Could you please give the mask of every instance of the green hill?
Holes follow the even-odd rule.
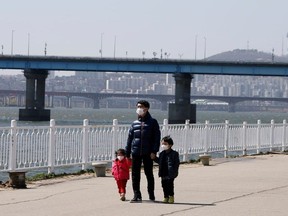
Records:
[[[234,50],[221,53],[211,56],[206,59],[208,61],[235,61],[254,62],[273,62],[271,61],[278,62],[288,62],[288,56],[280,56],[272,55],[272,53],[268,53],[262,52],[256,50],[248,49],[250,50],[244,49],[236,49]]]

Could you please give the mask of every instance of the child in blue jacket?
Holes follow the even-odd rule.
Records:
[[[161,178],[161,182],[163,190],[164,195],[164,199],[163,202],[166,203],[174,203],[174,180],[178,175],[179,166],[180,162],[179,157],[179,153],[176,151],[172,149],[173,143],[174,144],[172,139],[170,136],[166,136],[162,138],[161,142],[163,150],[159,155],[159,157],[156,157],[155,162],[159,164],[159,171],[158,173]]]

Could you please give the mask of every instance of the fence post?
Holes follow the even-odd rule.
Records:
[[[118,134],[118,121],[117,119],[113,119],[113,127],[112,131],[113,131],[112,148],[112,152],[111,157],[112,155],[112,160],[115,159],[115,150],[116,146],[118,146],[117,140]]]
[[[247,155],[247,123],[245,120],[243,123],[243,156]]]
[[[185,130],[184,145],[184,149],[183,162],[189,161],[188,160],[188,151],[187,147],[188,137],[188,133],[190,122],[190,120],[185,120]]]
[[[11,120],[11,134],[9,150],[9,161],[8,170],[11,171],[15,171],[16,167],[16,157],[17,139],[17,134],[16,136],[17,130],[17,121],[15,120]]]
[[[286,120],[283,120],[283,130],[282,145],[282,151],[285,151],[286,135],[286,130],[287,124]]]
[[[273,119],[271,121],[270,138],[270,151],[273,151],[274,141],[274,135],[275,127],[274,123],[275,123]]]
[[[83,134],[82,151],[82,170],[85,170],[87,166],[88,156],[88,127],[89,123],[88,119],[84,119],[83,122]]]
[[[55,161],[55,120],[53,119],[50,120],[49,138],[48,155],[48,174],[53,173],[54,169]]]
[[[206,120],[205,123],[205,146],[204,153],[207,154],[208,154],[208,144],[209,130],[210,127],[209,124],[210,123],[209,120]]]
[[[261,138],[261,120],[257,120],[257,148],[256,146],[257,150],[257,154],[261,153],[260,152]]]
[[[163,122],[163,137],[168,135],[168,119],[164,119]]]
[[[204,153],[203,155],[199,155],[199,158],[203,165],[205,166],[209,166],[209,162],[211,157],[212,156],[208,154],[208,145],[209,129],[210,127],[209,122],[207,119],[205,122],[205,148]]]
[[[229,120],[225,120],[225,136],[224,140],[225,138],[224,143],[224,157],[227,158],[228,154],[228,150],[229,146],[228,148],[229,133]]]

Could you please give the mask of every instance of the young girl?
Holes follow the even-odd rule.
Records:
[[[112,170],[112,174],[114,177],[116,181],[118,187],[118,191],[120,195],[120,200],[124,201],[126,200],[125,196],[126,192],[126,185],[129,178],[129,169],[131,165],[131,160],[125,157],[126,154],[124,149],[118,149],[116,152],[116,156],[117,158],[113,161]]]
[[[179,153],[176,151],[172,149],[173,143],[173,139],[169,136],[165,136],[161,141],[163,150],[155,160],[159,165],[159,177],[161,177],[161,182],[163,190],[164,195],[164,199],[163,202],[166,203],[170,203],[170,204],[174,203],[174,180],[178,175],[179,166],[180,162],[179,157]]]

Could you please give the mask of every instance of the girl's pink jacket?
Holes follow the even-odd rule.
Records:
[[[113,161],[112,170],[112,175],[114,176],[115,180],[124,180],[124,179],[128,180],[129,178],[129,169],[131,165],[131,159],[129,159],[125,157],[124,159],[120,161],[121,160],[116,159]]]

